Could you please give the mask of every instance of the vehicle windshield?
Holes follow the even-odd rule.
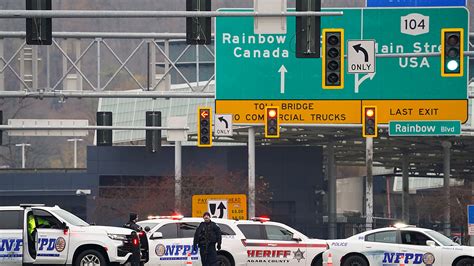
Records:
[[[440,233],[435,231],[429,230],[430,231],[425,231],[425,233],[440,243],[444,246],[458,246],[460,245],[454,242],[450,239],[444,235]]]
[[[66,223],[76,226],[88,226],[90,225],[78,217],[71,213],[67,211],[60,209],[56,209],[58,210],[51,210],[51,212],[52,212],[66,221]]]
[[[143,222],[138,222],[137,224],[143,228],[144,231],[146,226],[147,228],[147,226],[151,229],[152,229],[158,225],[159,223]]]

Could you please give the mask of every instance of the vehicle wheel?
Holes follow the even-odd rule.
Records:
[[[360,256],[351,256],[344,260],[343,266],[368,266],[368,264],[364,258]]]
[[[74,263],[75,266],[105,266],[106,264],[106,260],[102,254],[99,251],[95,250],[85,250],[79,254]]]
[[[217,255],[217,261],[218,261],[217,265],[220,266],[232,266],[231,261],[224,255]]]
[[[318,256],[312,261],[311,266],[322,266],[323,264],[322,256]]]
[[[456,266],[474,266],[474,259],[470,258],[464,258],[462,259],[456,263]]]

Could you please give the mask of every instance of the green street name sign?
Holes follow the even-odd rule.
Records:
[[[287,34],[254,34],[254,17],[217,17],[215,26],[216,86],[216,100],[467,100],[467,67],[461,77],[441,77],[441,57],[416,57],[376,58],[376,72],[365,74],[347,74],[347,62],[345,68],[344,87],[340,89],[321,89],[322,60],[313,58],[296,58],[295,53],[296,36],[295,31],[295,17],[287,17]],[[346,46],[349,40],[376,40],[376,54],[424,53],[439,52],[441,43],[441,29],[446,28],[463,28],[465,33],[464,47],[468,47],[468,33],[469,11],[462,7],[445,7],[441,8],[406,8],[324,9],[324,11],[343,11],[344,16],[321,17],[321,29],[338,28],[344,29],[345,51],[354,48]],[[236,9],[222,9],[222,11],[242,12],[250,10]],[[464,62],[468,62],[466,55]]]
[[[389,135],[392,136],[459,136],[461,133],[461,125],[460,121],[390,121],[389,124]]]

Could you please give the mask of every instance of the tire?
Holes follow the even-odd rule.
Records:
[[[366,260],[363,257],[355,255],[352,255],[344,260],[343,266],[368,266],[368,264]]]
[[[74,266],[90,265],[91,264],[84,264],[87,263],[95,263],[91,265],[97,266],[106,266],[107,262],[103,254],[100,252],[96,250],[86,250],[82,252],[78,255],[78,256],[74,262]]]
[[[313,260],[311,264],[311,266],[322,266],[323,264],[322,256],[318,256],[314,259]]]
[[[220,266],[232,266],[232,264],[228,257],[227,257],[224,255],[218,254],[217,257],[217,265]]]
[[[460,260],[456,263],[456,266],[474,266],[474,258],[464,258]]]

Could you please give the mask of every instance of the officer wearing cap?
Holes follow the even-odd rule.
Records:
[[[217,258],[216,243],[217,245],[217,250],[221,250],[221,241],[222,243],[221,231],[218,225],[211,221],[211,216],[209,212],[205,212],[203,215],[204,222],[201,222],[195,233],[194,237],[193,246],[195,250],[199,247],[202,265],[205,266],[213,266],[217,264]]]

